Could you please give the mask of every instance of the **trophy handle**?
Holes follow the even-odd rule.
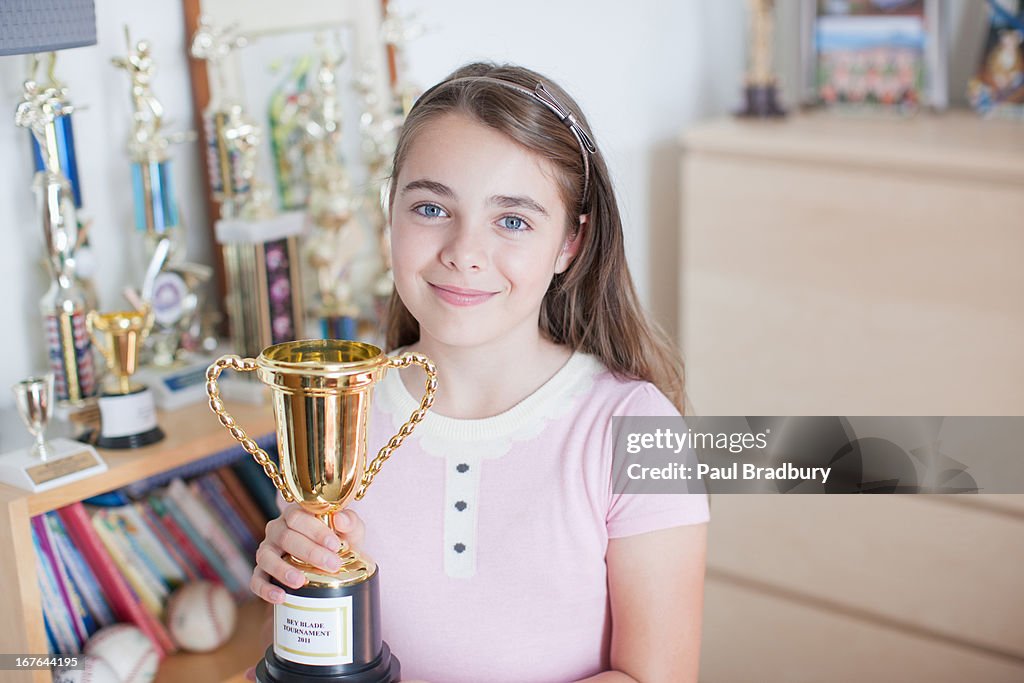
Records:
[[[99,315],[96,310],[91,310],[87,313],[85,321],[88,333],[93,343],[99,350],[109,368],[115,367],[115,362],[112,348],[104,345],[100,335],[96,335],[95,322]]]
[[[414,411],[400,429],[379,452],[365,470],[360,487],[355,496],[355,500],[362,500],[370,484],[385,462],[390,458],[393,453],[413,431],[416,425],[422,421],[433,402],[437,386],[437,372],[435,364],[427,357],[419,353],[407,352],[395,358],[388,358],[388,367],[398,369],[406,368],[413,364],[420,365],[426,373],[425,392],[422,398],[418,409]]]
[[[217,380],[222,371],[227,368],[240,372],[251,372],[257,369],[256,358],[243,358],[232,354],[220,357],[208,367],[206,375],[207,381],[206,387],[209,398],[210,409],[217,415],[222,425],[230,431],[231,435],[256,461],[260,465],[287,502],[295,502],[295,498],[287,488],[276,466],[264,449],[260,448],[234,420],[226,410],[217,385]]]

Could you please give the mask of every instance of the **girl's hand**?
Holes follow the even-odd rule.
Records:
[[[350,545],[359,546],[365,535],[365,527],[358,515],[349,509],[340,511],[334,515],[334,525],[342,537],[335,534],[313,515],[294,503],[286,506],[279,517],[269,522],[266,527],[266,535],[256,553],[256,563],[250,583],[250,590],[266,601],[272,603],[283,602],[285,595],[283,590],[269,582],[270,577],[289,587],[299,588],[306,582],[302,573],[282,558],[286,552],[302,561],[328,571],[335,571],[342,566],[337,554],[343,537]]]

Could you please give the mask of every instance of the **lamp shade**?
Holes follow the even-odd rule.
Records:
[[[0,0],[0,55],[9,55],[44,52],[97,44],[94,0]]]

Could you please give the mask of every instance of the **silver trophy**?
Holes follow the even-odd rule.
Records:
[[[91,446],[64,438],[46,440],[45,433],[52,416],[55,398],[54,384],[55,380],[54,374],[50,373],[45,375],[30,377],[17,383],[12,386],[18,413],[34,440],[32,447],[19,449],[0,456],[0,482],[32,491],[42,491],[104,471],[108,468],[105,463]]]

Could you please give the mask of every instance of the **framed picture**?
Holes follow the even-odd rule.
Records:
[[[968,83],[967,96],[969,103],[983,116],[1024,120],[1024,4],[1014,0],[988,0],[991,11],[991,21],[985,44],[981,63],[976,74]]]
[[[801,66],[804,103],[855,109],[911,112],[923,107],[940,110],[948,106],[948,76],[946,28],[940,0],[803,0],[801,4]]]

